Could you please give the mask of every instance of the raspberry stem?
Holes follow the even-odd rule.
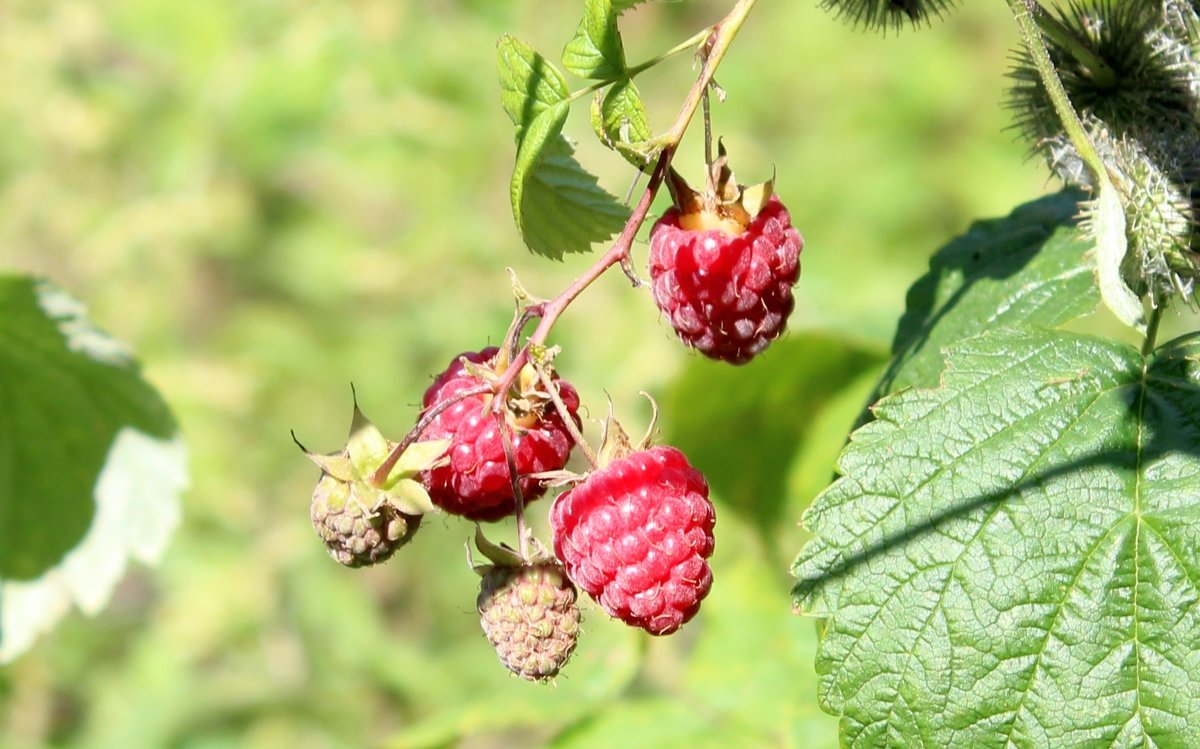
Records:
[[[518,552],[523,561],[528,561],[527,537],[523,497],[514,454],[511,442],[510,428],[505,418],[498,412],[495,416],[506,459],[511,487],[513,492],[518,540]],[[553,394],[557,403],[556,389],[551,388]]]
[[[371,476],[370,483],[377,487],[385,484],[392,469],[407,448],[418,439],[420,435],[426,430],[431,422],[447,409],[464,399],[492,393],[492,388],[488,385],[482,385],[457,393],[436,405],[428,411],[394,448],[387,458]]]
[[[691,88],[670,130],[658,142],[663,146],[649,182],[621,232],[609,250],[556,297],[544,303],[539,322],[528,342],[513,360],[508,371],[496,383],[494,393],[506,392],[512,385],[521,369],[528,360],[530,345],[543,345],[556,322],[568,306],[593,282],[612,266],[626,262],[637,233],[645,221],[652,203],[667,174],[672,156],[693,118],[731,44],[758,0],[738,0],[730,12],[710,29],[703,43],[704,55],[701,72]],[[496,414],[504,405],[499,399],[491,406]]]
[[[544,368],[539,365],[535,365],[535,369],[543,386],[549,395],[566,429],[593,469],[599,468],[595,453],[586,442],[562,399],[558,389],[551,380]]]

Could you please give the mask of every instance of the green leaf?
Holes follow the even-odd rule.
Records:
[[[415,479],[403,478],[398,481],[386,491],[387,497],[399,510],[411,515],[427,514],[435,511],[436,509],[424,485]]]
[[[514,37],[504,35],[497,44],[503,107],[518,129],[517,155],[510,186],[510,200],[516,225],[528,247],[536,253],[558,259],[566,252],[587,252],[593,242],[611,237],[624,223],[629,211],[599,186],[574,158],[572,145],[560,134],[569,111],[569,92],[564,78],[553,65],[527,45]]]
[[[497,43],[497,52],[502,106],[509,117],[522,133],[544,111],[566,100],[570,93],[564,77],[555,66],[526,43],[510,35],[503,35]]]
[[[664,401],[666,441],[682,449],[705,474],[718,500],[735,508],[766,535],[774,533],[789,499],[785,481],[791,462],[805,446],[809,425],[831,397],[863,371],[880,366],[883,353],[855,345],[842,337],[815,332],[803,332],[774,343],[766,353],[742,368],[694,357],[669,390]],[[756,436],[753,440],[713,439],[713,424],[736,424],[739,432]]]
[[[587,252],[593,242],[605,240],[621,229],[629,215],[629,209],[599,186],[595,178],[586,172],[574,158],[572,145],[559,134],[566,110],[564,105],[541,114],[531,126],[518,152],[517,163],[510,186],[510,194],[515,220],[528,247],[539,254],[559,260],[564,253]]]
[[[936,387],[942,368],[942,347],[998,326],[1029,324],[1054,327],[1095,310],[1099,301],[1088,251],[1091,245],[1074,222],[1082,194],[1066,190],[1019,207],[1007,218],[976,222],[965,235],[956,238],[933,256],[929,272],[910,289],[893,345],[894,358],[879,384],[877,395],[884,395],[908,387]]]
[[[564,49],[562,56],[563,65],[571,72],[581,77],[602,80],[612,80],[623,76],[627,70],[623,45],[617,23],[620,11],[614,8],[613,0],[586,0],[585,14],[574,36]]]
[[[156,560],[179,519],[178,495],[186,483],[185,457],[172,417],[156,391],[141,378],[138,365],[123,346],[95,328],[86,317],[81,304],[50,283],[22,276],[0,276],[0,477],[0,663],[27,648],[38,633],[50,627],[74,603],[89,614],[102,608],[131,556],[148,562]]]
[[[804,613],[827,617],[817,663],[824,708],[840,716],[843,746],[1200,747],[1200,420],[1200,335],[1176,340],[1149,357],[1114,341],[1052,331],[1021,329],[993,331],[950,347],[941,388],[908,390],[879,402],[875,421],[856,431],[838,463],[842,477],[816,500],[804,519],[817,538],[806,546],[794,566],[796,605]]]
[[[591,108],[592,126],[601,142],[617,151],[634,165],[645,170],[661,150],[661,146],[651,143],[653,135],[646,110],[639,92],[632,80],[625,79],[615,83],[605,91],[596,93]]]

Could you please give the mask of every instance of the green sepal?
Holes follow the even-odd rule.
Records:
[[[436,508],[424,486],[418,481],[411,478],[401,478],[387,489],[382,491],[384,497],[397,509],[408,515],[421,515],[434,512]]]
[[[492,543],[484,534],[481,527],[477,524],[474,538],[475,546],[492,564],[480,564],[475,562],[468,546],[468,559],[474,571],[484,577],[494,566],[521,567],[525,562],[517,551],[506,545]]]
[[[345,452],[325,455],[305,451],[306,456],[321,469],[323,473],[341,482],[348,483],[360,480],[360,473],[351,460],[347,457]]]
[[[362,476],[366,476],[386,458],[390,451],[389,443],[379,430],[360,410],[355,399],[352,422],[345,451],[350,461]]]
[[[390,484],[398,480],[409,479],[423,471],[438,467],[441,462],[447,459],[446,452],[450,444],[450,439],[416,441],[405,449],[392,469],[384,486],[390,488]]]

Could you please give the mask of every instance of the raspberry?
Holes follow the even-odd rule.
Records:
[[[676,204],[658,220],[651,231],[649,269],[655,303],[668,318],[680,339],[706,356],[736,364],[747,363],[783,332],[794,305],[792,289],[800,274],[799,256],[804,242],[769,182],[750,189],[734,183],[723,154],[713,168],[717,194],[697,194],[674,172],[669,183]]]
[[[556,562],[548,562],[517,567],[496,565],[484,574],[477,603],[483,630],[496,651],[502,663],[512,672],[530,681],[545,681],[557,675],[574,651],[579,631],[580,612],[576,602],[576,589]]]
[[[295,442],[309,459],[322,470],[311,497],[310,520],[334,560],[349,567],[358,567],[380,563],[390,558],[396,550],[410,541],[420,527],[423,513],[434,509],[425,489],[414,477],[440,460],[448,445],[446,440],[410,443],[399,455],[392,455],[400,446],[388,441],[362,413],[355,402],[348,441],[340,452],[325,455],[314,453]]]
[[[713,552],[715,513],[704,477],[689,464],[684,454],[674,447],[658,446],[630,453],[591,473],[583,482],[558,497],[550,513],[555,552],[572,580],[594,598],[610,615],[656,635],[670,634],[694,616],[712,584],[712,573],[706,560]]]
[[[507,461],[497,421],[490,412],[491,395],[475,395],[458,401],[437,416],[422,433],[422,440],[450,439],[448,463],[426,471],[422,477],[433,503],[447,511],[473,520],[494,521],[515,513],[515,504]],[[546,487],[528,474],[559,470],[566,464],[573,444],[571,435],[552,403],[529,383],[526,392],[510,395],[505,413],[512,430],[512,446],[523,499],[527,503],[543,495]],[[498,354],[498,348],[490,347],[478,352],[462,354],[454,359],[446,371],[436,377],[424,396],[424,413],[461,392],[478,387],[490,376]],[[560,398],[578,426],[579,396],[572,385],[555,377]],[[479,366],[472,374],[462,362],[462,358]]]
[[[326,545],[331,556],[341,564],[351,567],[361,567],[386,561],[417,532],[422,519],[420,515],[407,515],[386,501],[372,511],[356,494],[354,485],[342,482],[327,474],[318,482],[313,494],[310,516],[315,529]]]

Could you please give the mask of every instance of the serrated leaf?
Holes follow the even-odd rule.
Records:
[[[594,177],[586,172],[574,158],[572,145],[559,133],[566,115],[566,105],[560,105],[541,114],[530,126],[520,146],[510,188],[510,195],[515,220],[528,247],[538,254],[559,260],[564,253],[587,252],[593,242],[609,238],[622,227],[629,214],[628,209],[600,187]]]
[[[942,368],[942,347],[998,326],[1029,324],[1054,327],[1095,310],[1099,302],[1089,253],[1090,243],[1075,223],[1081,192],[1065,191],[1019,207],[1007,218],[977,222],[963,235],[950,242],[932,257],[929,272],[915,283],[907,293],[906,310],[899,323],[893,346],[894,359],[881,379],[876,397],[908,387],[936,387]]]
[[[581,21],[574,36],[563,50],[562,61],[567,70],[584,78],[603,80],[611,80],[624,76],[627,69],[623,45],[617,23],[619,10],[615,9],[612,0],[586,0],[584,17]]]
[[[811,507],[804,522],[817,535],[795,562],[797,608],[827,618],[817,663],[824,708],[841,716],[842,744],[849,746],[1090,747],[1200,747],[1200,426],[1200,335],[1176,340],[1148,358],[1117,342],[1052,331],[1021,329],[990,332],[949,348],[942,388],[904,391],[877,404],[877,420],[856,431],[838,463],[842,475]]]
[[[511,120],[522,132],[544,111],[566,100],[570,93],[565,78],[552,63],[518,38],[504,34],[497,43],[497,52],[502,106]]]
[[[24,651],[38,634],[53,625],[73,603],[89,614],[99,611],[122,575],[129,557],[149,562],[156,560],[179,519],[179,495],[186,483],[185,455],[172,418],[157,392],[141,378],[140,369],[125,347],[93,326],[79,303],[53,284],[22,276],[0,276],[0,485],[0,663]]]
[[[652,143],[653,133],[650,126],[647,113],[639,92],[632,80],[626,79],[615,83],[605,91],[596,93],[591,108],[591,119],[593,128],[601,142],[617,151],[639,169],[646,169],[661,150],[661,146]]]

